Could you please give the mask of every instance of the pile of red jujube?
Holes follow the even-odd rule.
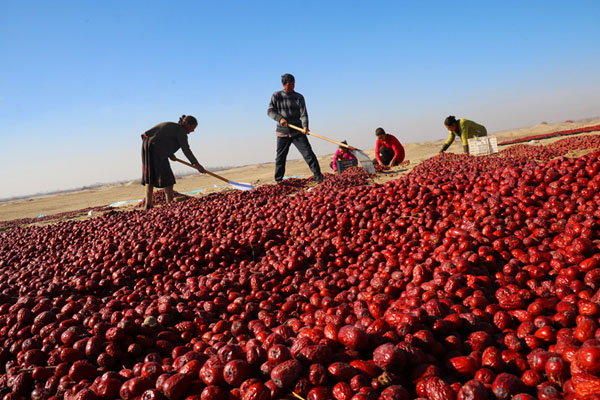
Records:
[[[405,177],[382,184],[370,184],[371,177],[360,168],[350,169],[309,190],[300,178],[246,192],[221,193],[143,211],[109,212],[89,220],[64,222],[42,227],[13,228],[0,233],[0,395],[2,399],[196,399],[233,400],[486,399],[600,399],[600,163],[598,150],[577,158],[564,158],[568,151],[600,147],[598,136],[564,139],[549,146],[517,146],[488,157],[441,154],[421,164]]]
[[[42,222],[46,222],[54,220],[63,219],[69,219],[73,218],[80,217],[88,213],[103,212],[111,208],[108,206],[101,206],[99,207],[91,207],[79,210],[69,211],[51,215],[41,215],[36,218],[24,218],[4,221],[0,221],[0,231],[2,231],[13,227],[17,227],[23,225],[34,224]]]
[[[381,165],[378,163],[374,163],[374,168],[376,172],[380,172],[389,171],[390,169],[390,167],[386,165]]]

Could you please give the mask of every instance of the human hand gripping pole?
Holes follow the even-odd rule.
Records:
[[[334,140],[315,133],[310,131],[306,131],[306,134],[311,135],[330,142],[346,148],[350,150],[356,157],[359,161],[361,165],[367,172],[371,173],[375,173],[375,169],[371,160],[363,151],[352,146]],[[305,133],[304,129],[291,124],[288,124],[289,127],[301,132]]]
[[[255,189],[255,187],[251,185],[247,184],[239,183],[231,181],[221,176],[209,171],[205,169],[204,173],[205,173],[216,178],[228,183],[230,185],[237,189],[245,191],[250,191]],[[183,164],[196,169],[196,167],[192,164],[180,159],[175,157],[175,161],[177,161]]]

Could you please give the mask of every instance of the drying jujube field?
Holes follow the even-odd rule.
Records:
[[[359,400],[600,399],[600,136],[567,137],[545,146],[516,145],[490,156],[438,154],[398,179],[379,185],[361,168],[352,168],[308,190],[309,179],[291,179],[280,185],[264,185],[251,192],[233,191],[213,194],[148,210],[110,211],[86,220],[62,222],[44,226],[13,226],[0,233],[0,392],[3,399],[124,399]]]

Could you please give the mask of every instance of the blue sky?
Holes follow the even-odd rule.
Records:
[[[450,114],[475,120],[492,131],[600,116],[600,1],[306,1],[293,3],[272,1],[0,1],[0,167],[5,178],[0,193],[0,199],[140,178],[140,134],[161,121],[176,121],[181,114],[196,115],[200,126],[189,137],[193,152],[204,166],[241,165],[275,160],[275,123],[265,115],[271,94],[281,88],[280,75],[289,72],[296,76],[296,90],[306,97],[312,131],[367,149],[374,147],[374,129],[381,126],[404,142],[432,141],[447,137],[442,122]],[[312,137],[313,147],[318,155],[333,153],[336,146]],[[288,158],[300,157],[294,149]],[[176,166],[175,171],[186,172],[185,167]]]

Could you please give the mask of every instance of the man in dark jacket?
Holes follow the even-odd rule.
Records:
[[[284,89],[273,94],[269,106],[267,113],[269,117],[277,121],[277,126],[276,130],[277,142],[275,173],[275,179],[277,183],[282,182],[285,172],[285,165],[290,145],[293,143],[301,154],[311,170],[317,183],[321,183],[323,178],[317,158],[313,151],[307,138],[308,128],[308,117],[304,97],[300,94],[294,91],[295,85],[295,79],[293,75],[285,73],[282,77],[282,84]],[[303,134],[289,127],[288,124],[300,126],[304,129]]]

